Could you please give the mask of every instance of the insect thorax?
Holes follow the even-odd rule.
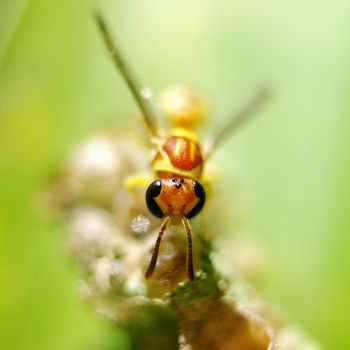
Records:
[[[200,179],[202,174],[203,166],[203,160],[200,146],[190,131],[179,130],[174,129],[162,142],[159,143],[154,157],[151,163],[152,168],[156,175],[162,178],[172,176],[179,176],[187,178]]]

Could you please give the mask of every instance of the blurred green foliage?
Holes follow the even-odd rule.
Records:
[[[92,12],[97,7],[105,14],[121,46],[142,79],[157,91],[171,83],[188,83],[205,89],[212,103],[213,118],[206,127],[207,134],[235,107],[239,106],[262,81],[267,82],[273,92],[273,99],[262,115],[220,149],[214,160],[222,169],[222,187],[234,198],[237,194],[245,216],[237,223],[268,251],[269,265],[265,279],[255,284],[265,297],[283,307],[291,318],[322,343],[325,349],[350,349],[349,323],[350,305],[350,218],[349,116],[350,58],[350,3],[345,0],[278,1],[210,0],[171,1],[151,0],[86,1],[2,0],[0,4],[0,327],[0,349],[30,349],[126,349],[127,339],[122,331],[111,328],[80,303],[75,293],[75,274],[64,254],[64,238],[61,227],[45,221],[37,207],[38,199],[50,174],[62,161],[74,144],[88,134],[120,117],[129,117],[137,109],[123,82],[108,58],[93,21]]]

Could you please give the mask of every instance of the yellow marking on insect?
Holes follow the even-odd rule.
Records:
[[[194,142],[197,142],[198,138],[196,133],[191,130],[187,128],[179,127],[175,128],[173,128],[170,133],[173,136],[179,136],[177,137],[188,139]]]
[[[194,142],[190,142],[190,157],[193,162],[195,159],[196,144]]]
[[[177,155],[181,154],[181,153],[183,146],[183,140],[179,138],[179,139],[176,140],[176,145],[173,153],[177,156]]]

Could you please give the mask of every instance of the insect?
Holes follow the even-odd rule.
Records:
[[[149,136],[155,152],[151,165],[155,178],[148,186],[145,197],[147,207],[152,214],[162,219],[161,225],[148,268],[145,274],[145,278],[151,277],[155,269],[162,237],[168,225],[172,222],[177,222],[181,221],[187,234],[188,239],[186,261],[187,278],[192,281],[194,277],[194,273],[192,257],[192,228],[189,220],[200,213],[205,203],[206,193],[204,186],[201,182],[204,165],[213,152],[221,142],[251,116],[267,97],[267,91],[262,87],[249,103],[228,118],[227,123],[220,128],[202,148],[198,141],[198,137],[194,130],[195,126],[201,121],[202,113],[201,107],[188,90],[179,89],[170,97],[168,104],[172,126],[168,132],[161,130],[158,124],[158,110],[154,106],[150,90],[139,83],[112,39],[105,22],[100,14],[96,14],[96,19],[103,38],[114,63],[122,75],[142,113],[143,118],[149,132]],[[135,183],[142,181],[136,178]],[[130,186],[134,185],[132,180]]]

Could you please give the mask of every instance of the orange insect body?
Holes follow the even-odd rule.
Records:
[[[151,164],[153,170],[158,179],[152,182],[149,186],[146,193],[146,203],[150,212],[164,220],[155,246],[150,264],[145,276],[148,278],[152,275],[155,268],[161,238],[171,217],[180,217],[188,235],[187,270],[188,279],[193,280],[194,276],[192,258],[192,231],[188,219],[197,215],[203,208],[205,201],[205,190],[199,181],[202,175],[204,161],[202,155],[201,148],[197,140],[197,136],[192,130],[191,125],[181,125],[183,122],[183,113],[173,109],[171,119],[173,127],[165,138],[160,137],[156,143],[156,152]],[[186,123],[190,124],[191,119],[191,115],[186,115]],[[186,99],[182,105],[188,106],[189,102],[194,103]],[[178,94],[177,89],[174,93]]]
[[[157,142],[156,153],[151,163],[152,168],[158,179],[151,183],[146,194],[146,202],[151,212],[158,217],[171,216],[183,216],[189,218],[193,217],[198,214],[204,205],[205,197],[205,192],[203,187],[199,181],[202,174],[203,166],[203,159],[200,146],[197,141],[194,133],[190,130],[186,128],[175,128],[170,131],[169,135]]]
[[[168,138],[163,146],[163,149],[167,154],[173,166],[179,169],[187,171],[192,171],[202,165],[202,158],[200,148],[198,144],[191,140],[175,136],[172,136]]]
[[[200,146],[194,137],[190,138],[191,134],[188,130],[183,129],[182,132],[187,134],[185,136],[180,134],[178,129],[168,135],[164,141],[159,144],[154,158],[151,164],[152,168],[156,175],[162,178],[177,176],[187,178],[200,179],[203,171],[203,159]]]

